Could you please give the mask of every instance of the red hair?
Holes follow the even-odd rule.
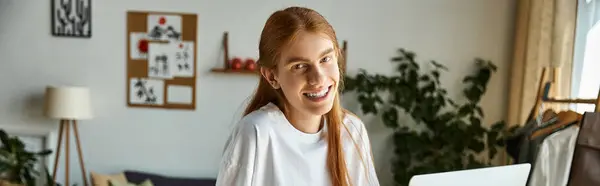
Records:
[[[334,44],[334,50],[337,52],[338,64],[343,60],[334,29],[326,20],[322,15],[315,11],[307,8],[297,7],[290,7],[283,10],[276,11],[268,18],[261,34],[259,45],[259,57],[258,64],[259,68],[274,69],[276,66],[281,52],[280,49],[288,44],[301,32],[307,32],[325,34]],[[333,107],[325,116],[328,130],[327,135],[328,147],[327,162],[327,166],[333,186],[348,186],[348,172],[345,161],[341,137],[341,128],[344,127],[342,123],[342,118],[345,112],[340,105],[339,94],[339,90],[335,95]],[[266,78],[261,76],[258,86],[254,95],[245,110],[244,116],[256,110],[269,103],[273,103],[279,107],[285,114],[288,110],[287,102],[282,92],[271,87]],[[344,78],[340,69],[340,81]],[[342,85],[341,81],[338,85]]]

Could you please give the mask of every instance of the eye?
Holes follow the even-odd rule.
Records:
[[[321,62],[329,62],[331,59],[332,58],[328,56],[323,58],[322,57]]]
[[[306,67],[308,65],[304,64],[297,64],[292,67],[294,69],[302,69]]]

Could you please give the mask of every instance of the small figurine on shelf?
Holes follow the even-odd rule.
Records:
[[[246,70],[253,71],[254,71],[256,67],[256,63],[254,59],[250,58],[248,58],[247,60],[246,58],[245,65]]]
[[[238,70],[242,68],[242,59],[238,57],[233,58],[230,62],[230,63],[229,67],[234,70]]]

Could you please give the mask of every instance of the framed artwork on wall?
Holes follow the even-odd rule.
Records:
[[[90,38],[92,33],[91,0],[51,0],[51,25],[52,35],[57,36],[69,37]]]

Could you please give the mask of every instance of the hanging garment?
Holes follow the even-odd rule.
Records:
[[[600,113],[592,112],[586,112],[583,116],[580,132],[577,140],[570,172],[569,186],[596,186],[600,185]]]
[[[507,139],[507,143],[506,148],[509,155],[515,160],[514,163],[516,164],[525,163],[529,163],[533,165],[538,152],[539,146],[547,135],[543,135],[534,139],[530,139],[531,134],[536,131],[545,127],[550,126],[558,121],[555,114],[545,122],[539,123],[541,121],[534,118],[528,121],[527,124],[514,133],[511,137]]]
[[[537,156],[530,176],[528,186],[564,186],[567,184],[570,170],[579,130],[579,126],[573,125],[560,131],[551,134],[545,138],[539,148]]]
[[[530,121],[526,123],[523,127],[516,131],[515,132],[512,136],[508,137],[506,141],[506,150],[509,155],[514,159],[515,163],[519,163],[519,159],[521,150],[521,146],[525,145],[526,141],[526,137],[534,130],[537,124],[538,123],[534,120],[530,120]]]

